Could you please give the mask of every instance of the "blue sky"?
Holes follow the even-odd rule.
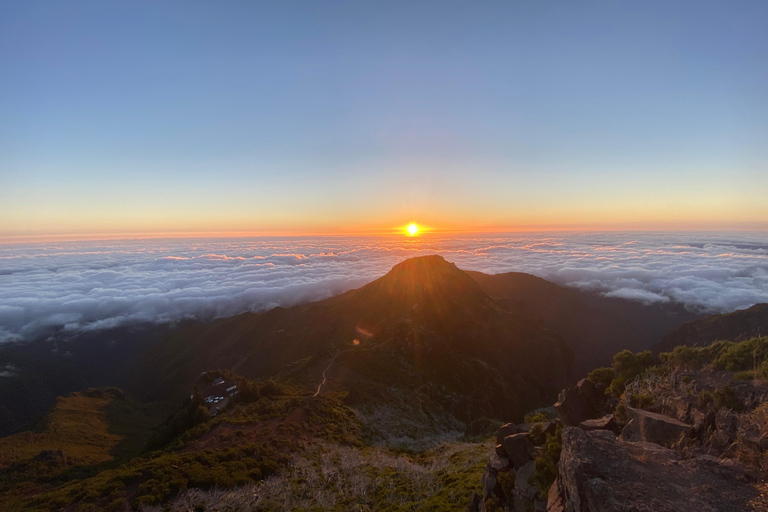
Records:
[[[0,28],[0,236],[157,232],[333,232],[378,230],[416,220],[439,229],[623,228],[768,228],[768,2],[748,2],[222,2],[1,2]]]

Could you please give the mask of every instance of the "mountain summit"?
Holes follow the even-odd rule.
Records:
[[[230,369],[248,377],[289,379],[314,389],[322,381],[322,392],[347,390],[351,400],[368,404],[377,398],[390,401],[397,388],[411,397],[416,389],[422,401],[463,423],[490,413],[500,418],[519,417],[523,412],[540,404],[543,398],[553,398],[571,377],[572,351],[559,337],[546,329],[538,317],[524,311],[517,302],[489,297],[471,276],[440,256],[425,256],[402,261],[384,276],[363,287],[326,300],[287,309],[279,308],[260,314],[246,314],[205,324],[187,325],[149,352],[138,369],[139,381],[152,382],[151,392],[174,390],[179,397],[201,372],[213,368]]]

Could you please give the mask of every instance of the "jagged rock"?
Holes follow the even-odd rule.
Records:
[[[530,433],[519,433],[508,436],[503,440],[502,445],[511,463],[512,467],[516,470],[526,464],[532,459],[531,456],[529,446]]]
[[[559,489],[558,481],[555,481],[550,488],[548,492],[547,501],[547,505],[546,512],[565,512],[565,503]]]
[[[594,409],[584,397],[580,394],[576,388],[566,388],[561,391],[558,397],[558,402],[553,405],[564,425],[575,426],[584,421],[595,417],[599,415],[598,411]]]
[[[493,495],[497,496],[503,504],[506,498],[502,489],[498,481],[498,475],[499,471],[506,470],[509,466],[509,459],[498,455],[494,455],[486,466],[485,470],[482,476],[483,495],[483,499],[486,499]]]
[[[678,441],[692,437],[693,427],[673,418],[644,410],[627,407],[627,423],[621,434],[622,439],[626,441],[640,441],[658,444],[664,446],[670,446]]]
[[[594,430],[608,430],[617,434],[618,434],[620,430],[613,416],[614,415],[607,415],[601,418],[582,421],[579,425],[579,428],[589,431]]]
[[[514,497],[514,508],[515,512],[525,512],[527,503],[532,501],[537,497],[538,493],[536,489],[527,482],[535,471],[535,463],[530,461],[516,472],[515,476]]]
[[[618,439],[608,431],[587,431],[577,428],[566,428],[563,433],[563,446],[559,467],[558,486],[567,512],[699,512],[706,511],[733,512],[749,510],[748,503],[759,496],[759,492],[744,480],[744,474],[736,467],[729,467],[718,462],[694,458],[683,460],[677,452],[654,444],[642,442],[629,442]]]
[[[495,452],[498,456],[503,457],[501,456],[506,457],[507,453],[504,448],[502,444],[497,444],[495,447]]]
[[[595,411],[602,411],[605,405],[605,388],[600,389],[591,381],[585,378],[577,382],[577,391]]]
[[[470,512],[480,512],[481,505],[482,501],[480,496],[476,492],[471,495],[467,511]]]
[[[503,439],[508,436],[519,433],[520,431],[516,425],[512,423],[507,423],[499,428],[497,432],[496,440],[497,444],[502,444]]]

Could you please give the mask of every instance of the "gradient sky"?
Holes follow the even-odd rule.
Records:
[[[188,232],[317,233],[385,230],[414,220],[441,230],[572,229],[768,229],[768,2],[651,1],[351,2],[162,2],[156,1],[16,2],[0,0],[0,236]]]

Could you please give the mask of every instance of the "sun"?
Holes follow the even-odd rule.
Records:
[[[418,225],[414,223],[413,223],[409,225],[408,225],[406,229],[408,236],[414,236],[418,235],[420,230]]]

